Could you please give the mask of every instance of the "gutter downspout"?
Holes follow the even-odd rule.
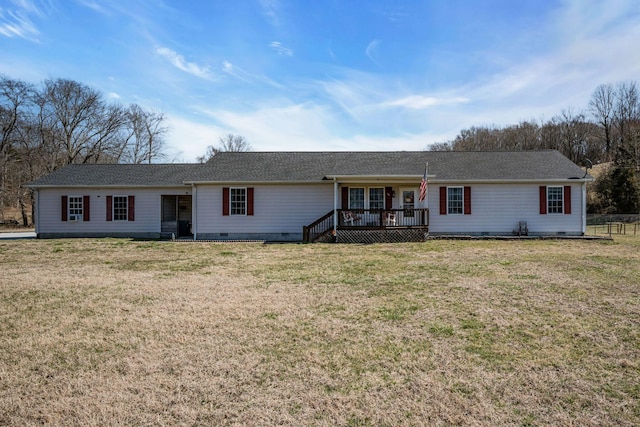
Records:
[[[192,225],[193,241],[197,240],[197,193],[196,184],[192,182]]]
[[[40,213],[39,205],[40,203],[40,192],[37,188],[35,191],[35,218],[33,218],[33,220],[35,224],[35,228],[36,236],[39,237]]]
[[[587,218],[586,205],[586,186],[587,184],[585,180],[582,185],[581,198],[581,206],[582,214],[581,212],[582,225],[581,223],[583,237],[586,233]]]

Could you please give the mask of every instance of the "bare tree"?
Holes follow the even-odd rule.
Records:
[[[106,155],[113,156],[121,151],[120,146],[119,131],[125,121],[125,115],[123,109],[117,105],[107,105],[100,92],[83,84],[70,80],[59,79],[45,81],[43,96],[43,116],[46,120],[48,127],[53,129],[55,148],[65,154],[65,164],[78,163],[96,163]]]
[[[605,150],[609,157],[614,151],[614,144],[612,134],[612,130],[615,112],[614,108],[615,102],[615,91],[613,85],[609,84],[602,84],[596,88],[589,102],[589,110],[592,116],[600,127],[603,135]]]
[[[205,155],[197,157],[197,161],[200,163],[204,163],[208,161],[218,153],[223,152],[245,152],[253,150],[251,146],[243,136],[231,134],[229,134],[224,137],[219,138],[220,146],[208,146]]]
[[[614,124],[618,133],[618,143],[624,146],[631,138],[631,124],[640,120],[640,109],[638,89],[635,82],[622,82],[617,85],[616,96],[616,100]]]
[[[150,163],[155,159],[165,159],[164,146],[164,137],[169,129],[165,124],[165,118],[164,114],[153,111],[145,110],[137,104],[132,104],[126,111],[126,120],[123,127],[124,142],[121,146],[122,150],[118,158],[119,161],[137,164],[146,162]]]
[[[14,193],[19,192],[20,184],[14,177],[14,173],[21,170],[14,166],[19,159],[18,138],[25,113],[31,105],[33,87],[26,83],[0,75],[0,207],[10,205],[15,200]],[[0,208],[0,213],[4,212]]]

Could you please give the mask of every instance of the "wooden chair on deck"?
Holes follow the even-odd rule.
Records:
[[[527,222],[525,221],[520,221],[519,224],[518,232],[518,236],[528,236],[528,229]]]
[[[388,226],[396,226],[397,223],[396,218],[396,214],[391,212],[387,212],[385,216],[385,225]]]
[[[356,225],[356,222],[360,220],[362,218],[351,211],[342,211],[343,223],[343,225],[348,225],[348,224],[352,226]]]

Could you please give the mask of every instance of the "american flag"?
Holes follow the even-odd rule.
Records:
[[[426,198],[427,194],[427,172],[428,164],[425,168],[425,171],[423,177],[421,181],[420,188],[419,201],[423,201]]]

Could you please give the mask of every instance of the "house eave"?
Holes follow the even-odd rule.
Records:
[[[176,183],[172,184],[166,184],[162,185],[154,184],[111,184],[107,185],[101,184],[97,185],[87,184],[61,184],[31,185],[25,185],[25,187],[35,189],[33,190],[42,189],[69,188],[82,188],[105,189],[135,188],[143,189],[166,188],[179,188],[187,186],[189,184],[181,183]]]
[[[428,181],[431,184],[466,183],[481,184],[528,184],[551,183],[565,182],[572,183],[578,182],[582,183],[587,182],[592,182],[594,178],[552,178],[538,179],[532,178],[530,179],[436,179]]]
[[[225,180],[223,181],[185,181],[185,185],[239,185],[237,186],[246,185],[315,185],[328,185],[332,183],[330,181],[322,180],[305,181],[297,180],[281,180],[261,181],[249,180],[237,181]]]
[[[334,180],[343,183],[375,182],[394,183],[420,182],[424,175],[327,175],[325,178],[332,181]],[[436,175],[427,175],[428,180],[433,179]]]

